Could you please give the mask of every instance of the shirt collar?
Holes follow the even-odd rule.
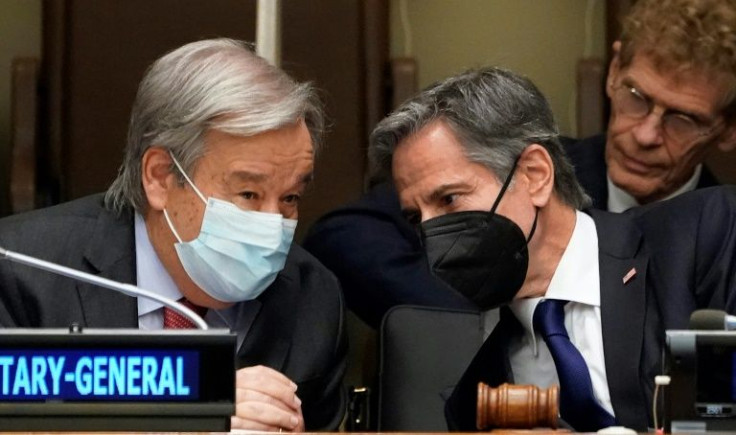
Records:
[[[608,202],[607,206],[609,211],[619,213],[640,205],[634,197],[624,190],[615,185],[607,175],[608,195]],[[702,171],[702,164],[698,164],[695,169],[692,177],[678,189],[662,200],[667,200],[686,192],[695,190],[699,181]]]
[[[584,213],[576,210],[576,223],[571,237],[552,278],[544,297],[518,299],[511,302],[510,308],[523,327],[536,355],[537,349],[536,339],[533,326],[533,315],[538,303],[545,299],[556,299],[569,301],[596,307],[600,307],[600,287],[598,253],[598,240],[595,224],[592,218]]]
[[[164,267],[154,249],[149,239],[146,226],[143,217],[138,213],[136,213],[134,219],[136,251],[136,261],[137,285],[140,287],[164,297],[174,300],[178,300],[182,298],[181,293],[166,269]],[[160,302],[140,297],[137,298],[138,308],[138,315],[141,316],[156,310],[163,306]]]

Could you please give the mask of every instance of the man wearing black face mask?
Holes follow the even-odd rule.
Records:
[[[577,431],[592,431],[612,425],[623,425],[643,432],[651,422],[650,409],[654,374],[659,374],[665,329],[686,328],[691,311],[699,307],[721,307],[732,313],[736,307],[730,281],[736,272],[736,236],[727,231],[736,223],[736,194],[733,189],[705,191],[631,214],[617,215],[596,211],[580,212],[589,204],[560,145],[555,124],[547,102],[532,83],[507,71],[492,68],[467,72],[434,85],[406,103],[378,125],[371,136],[370,159],[375,169],[392,174],[405,216],[419,227],[432,271],[483,309],[501,306],[500,319],[459,382],[447,404],[446,413],[450,429],[475,430],[476,390],[479,381],[495,386],[505,382],[543,386],[561,384],[560,407],[563,421]],[[699,216],[707,208],[709,217]]]

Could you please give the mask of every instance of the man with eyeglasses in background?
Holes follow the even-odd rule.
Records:
[[[619,212],[640,205],[671,198],[684,192],[719,184],[702,162],[712,150],[730,151],[736,144],[736,125],[734,100],[736,96],[736,0],[639,0],[624,21],[620,40],[615,42],[606,85],[606,92],[612,102],[608,132],[567,146],[568,153],[576,169],[576,176],[592,199],[594,207]]]

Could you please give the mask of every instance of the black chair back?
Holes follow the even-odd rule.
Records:
[[[478,312],[414,306],[397,306],[388,311],[381,324],[380,335],[378,430],[382,432],[401,431],[448,431],[444,411],[444,402],[483,342],[483,315]]]

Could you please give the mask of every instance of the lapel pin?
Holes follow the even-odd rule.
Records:
[[[632,268],[627,272],[623,278],[623,284],[627,284],[631,279],[635,277],[636,273],[637,273],[636,268]]]

